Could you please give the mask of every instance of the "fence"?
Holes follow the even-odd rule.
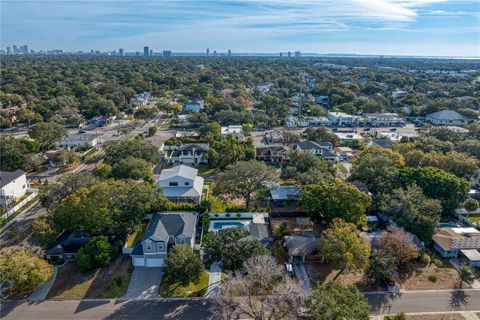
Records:
[[[37,196],[38,192],[38,190],[34,189],[30,189],[27,191],[31,192],[27,197],[18,203],[12,208],[3,214],[1,218],[3,219],[7,219],[10,216],[16,212],[22,207],[35,197]]]

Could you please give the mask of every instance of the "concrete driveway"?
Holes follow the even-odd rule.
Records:
[[[301,258],[297,257],[294,257],[292,263],[292,264],[295,274],[301,285],[306,292],[310,293],[312,289],[311,288],[310,281],[306,270],[305,265]]]
[[[135,267],[132,273],[129,284],[127,292],[122,298],[135,299],[147,299],[159,297],[158,292],[162,277],[163,273],[159,267]]]

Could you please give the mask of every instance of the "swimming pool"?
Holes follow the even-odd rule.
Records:
[[[228,221],[212,221],[210,226],[210,230],[217,231],[229,228],[244,228],[250,224],[252,220],[240,221],[226,220]]]

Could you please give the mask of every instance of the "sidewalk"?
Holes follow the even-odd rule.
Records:
[[[52,275],[48,281],[46,282],[34,292],[29,296],[28,300],[31,301],[41,301],[45,300],[56,279],[56,278],[58,271],[59,266],[55,265],[53,267],[53,271]]]
[[[461,266],[458,262],[458,260],[452,259],[448,260],[457,271],[458,273],[460,270]],[[480,282],[476,279],[474,279],[473,283],[470,284],[473,289],[480,289]]]
[[[216,298],[220,292],[221,278],[221,269],[219,261],[212,263],[209,273],[209,280],[207,292],[205,293],[204,297],[209,298]]]

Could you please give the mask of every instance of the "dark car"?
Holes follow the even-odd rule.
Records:
[[[391,128],[390,131],[397,131],[397,128]]]

